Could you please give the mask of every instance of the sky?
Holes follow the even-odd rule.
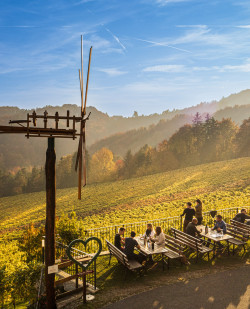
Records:
[[[83,35],[84,63],[84,77],[86,81],[89,47],[93,46],[87,106],[93,106],[110,115],[132,116],[135,110],[140,114],[147,115],[212,101],[249,88],[250,72],[250,1],[246,0],[89,0],[24,0],[0,0],[0,106],[17,106],[21,108],[30,109],[47,105],[80,104],[80,94],[78,70],[81,64],[80,49],[80,36]]]

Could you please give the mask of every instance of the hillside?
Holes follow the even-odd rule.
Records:
[[[117,155],[124,156],[128,150],[135,152],[139,150],[143,146],[147,144],[153,147],[156,146],[165,139],[169,139],[179,128],[186,124],[192,123],[192,116],[186,115],[176,115],[173,119],[169,120],[162,120],[156,125],[153,124],[146,128],[144,127],[137,129],[132,130],[122,133],[118,133],[107,138],[103,139],[89,147],[89,153],[92,154],[103,147],[110,149],[113,153]]]
[[[250,90],[246,90],[225,98],[218,102],[214,101],[210,103],[200,103],[199,105],[186,108],[181,110],[165,111],[161,114],[143,115],[134,117],[110,116],[92,107],[87,108],[87,113],[91,112],[90,120],[87,123],[87,147],[91,146],[91,151],[100,147],[105,146],[114,150],[122,146],[121,144],[125,139],[126,143],[122,149],[114,153],[123,154],[128,150],[127,144],[131,144],[130,150],[135,151],[146,143],[153,146],[167,138],[184,124],[190,122],[194,114],[198,112],[203,115],[207,113],[213,115],[215,114],[218,120],[230,116],[239,124],[250,110],[250,106],[248,96],[250,99]],[[46,139],[27,139],[23,136],[15,135],[7,135],[1,134],[0,139],[1,150],[0,153],[0,169],[12,169],[16,167],[39,166],[44,165],[46,145]],[[26,119],[28,111],[30,114],[33,110],[26,110],[15,107],[8,107],[4,106],[0,108],[0,125],[7,125],[9,120]],[[36,109],[37,114],[42,114],[46,109],[50,115],[58,111],[60,115],[64,115],[69,108],[71,115],[79,115],[80,107],[76,105],[64,105],[62,106],[47,106]],[[56,146],[57,158],[70,154],[76,151],[78,143],[69,139],[57,139]],[[235,112],[227,108],[238,104],[237,111],[237,118]],[[58,126],[65,129],[65,123],[61,121]],[[140,128],[139,132],[134,131]],[[179,120],[175,122],[174,118]],[[165,124],[160,122],[164,120]],[[242,105],[249,104],[244,107]],[[133,139],[131,141],[128,136]],[[127,137],[126,132],[129,132]]]
[[[117,155],[124,156],[128,150],[135,152],[137,151],[146,144],[150,146],[155,147],[164,140],[168,140],[179,128],[186,124],[192,124],[193,115],[184,114],[177,115],[170,120],[162,120],[156,125],[152,124],[152,125],[146,128],[141,128],[132,130],[125,132],[112,135],[95,143],[89,147],[90,154],[92,154],[103,147],[107,148]],[[231,118],[236,124],[241,125],[242,121],[250,114],[250,103],[249,105],[245,105],[230,107],[220,110],[211,115],[217,120],[221,120],[224,118]],[[206,114],[202,114],[204,120],[205,115]]]
[[[83,200],[77,200],[77,188],[63,189],[57,191],[57,215],[75,210],[78,216],[83,217],[84,228],[90,228],[152,219],[178,215],[182,212],[185,202],[189,201],[193,202],[197,198],[202,199],[205,210],[226,208],[231,207],[242,207],[249,204],[250,200],[250,158],[243,158],[234,160],[213,163],[147,176],[121,181],[87,186],[83,191]],[[44,222],[45,218],[45,192],[40,192],[2,198],[0,200],[1,209],[0,216],[0,230],[3,234],[9,230],[15,229],[31,222]]]
[[[223,109],[227,107],[232,107],[236,105],[246,105],[250,104],[250,90],[248,89],[245,90],[238,93],[232,94],[229,96],[225,98],[223,97],[217,104],[217,109]]]

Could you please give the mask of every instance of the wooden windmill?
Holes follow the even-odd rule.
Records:
[[[85,97],[84,99],[83,84],[83,58],[82,35],[81,38],[81,70],[79,70],[81,97],[81,112],[80,116],[70,116],[70,112],[68,110],[66,116],[60,116],[57,111],[54,116],[48,114],[46,110],[42,115],[37,115],[35,111],[31,114],[28,113],[26,120],[15,120],[9,121],[10,126],[0,126],[0,134],[2,133],[25,134],[26,138],[35,137],[48,137],[48,146],[46,154],[46,163],[45,167],[46,177],[46,226],[45,233],[46,237],[45,254],[45,276],[46,286],[47,308],[52,309],[56,308],[54,284],[55,280],[55,273],[48,273],[48,268],[55,264],[55,221],[56,199],[56,167],[55,138],[72,138],[73,140],[79,137],[79,142],[75,168],[78,169],[78,198],[81,199],[81,194],[82,172],[83,174],[83,185],[86,186],[86,170],[85,147],[85,136],[86,122],[89,118],[89,114],[86,118],[86,108],[90,67],[92,48],[90,48],[87,78],[86,85]],[[66,129],[59,128],[59,123],[60,119],[66,121]],[[49,128],[49,126],[54,120],[54,128]],[[79,130],[77,133],[76,126],[79,122],[80,124]],[[43,126],[38,127],[38,122],[40,123],[42,119]]]
[[[83,118],[86,114],[86,108],[88,89],[89,77],[91,58],[92,51],[92,47],[90,48],[89,57],[88,68],[86,84],[85,98],[84,99],[83,82],[83,50],[82,35],[81,37],[81,71],[79,68],[79,79],[80,83],[81,99],[81,115],[82,119],[80,123],[80,135],[79,140],[78,149],[75,166],[75,168],[76,172],[78,167],[78,199],[81,199],[81,192],[82,174],[83,171],[83,186],[87,185],[86,184],[86,148],[85,129],[85,125],[86,121],[89,117],[90,113],[86,119]]]

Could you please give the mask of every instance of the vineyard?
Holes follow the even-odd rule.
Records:
[[[193,202],[197,197],[203,201],[204,210],[217,209],[232,207],[241,207],[249,204],[250,198],[250,157],[207,164],[132,179],[107,183],[90,185],[83,189],[83,197],[81,201],[77,200],[77,188],[63,189],[57,191],[57,216],[73,211],[82,219],[84,229],[138,221],[147,220],[178,215],[182,212],[185,202],[189,201]],[[45,221],[45,192],[39,192],[1,198],[0,229],[2,236],[13,235],[17,230],[30,223],[39,223]]]

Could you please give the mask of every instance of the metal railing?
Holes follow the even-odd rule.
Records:
[[[63,242],[55,241],[56,247],[56,260],[68,260],[68,257],[66,251],[68,247],[67,245],[62,243]],[[86,281],[87,285],[92,287],[95,291],[96,287],[96,259],[88,268],[88,270],[93,270],[93,272],[86,275]],[[88,257],[88,253],[78,249],[79,248],[71,247],[70,251],[73,258],[78,259],[86,257]],[[74,275],[78,273],[78,271],[81,271],[76,263],[73,263],[73,264],[67,267],[64,271],[71,275]],[[45,260],[45,236],[43,236],[42,251],[42,261],[44,264]],[[79,282],[80,281],[82,282],[81,278],[76,278],[76,282],[75,287],[78,288]],[[91,248],[93,249],[87,251],[95,250],[94,249],[94,248]]]
[[[106,227],[97,228],[85,230],[85,237],[88,238],[94,236],[100,239],[102,243],[103,250],[108,250],[107,245],[105,239],[113,243],[115,235],[120,227],[124,227],[126,229],[125,236],[129,236],[131,231],[134,231],[137,235],[145,232],[147,223],[152,223],[153,227],[160,226],[166,234],[170,234],[171,227],[182,230],[182,224],[183,218],[179,216],[174,216],[176,217],[172,217],[150,220],[124,224],[115,225]],[[216,210],[218,214],[222,215],[224,221],[227,223],[238,213],[241,208],[235,207],[233,208],[222,209]],[[211,227],[214,223],[214,219],[210,213],[212,211],[203,212],[203,224],[206,224]],[[94,244],[89,247],[90,252],[94,252],[96,248]],[[250,206],[245,206],[243,207],[250,210]]]
[[[96,289],[96,261],[94,261],[88,268],[88,270],[93,270],[93,272],[86,275],[86,279],[87,285],[93,287],[91,288]],[[68,259],[68,257],[66,253],[66,248],[67,250],[68,246],[60,242],[56,241],[56,258],[59,259]],[[88,253],[85,252],[77,248],[71,247],[71,254],[73,258],[78,259],[86,257],[88,257]],[[79,266],[75,263],[71,264],[73,265],[68,266],[65,270],[68,274],[73,275],[74,275],[80,271]],[[81,281],[81,278],[77,278],[76,281],[76,288],[78,288],[78,284],[79,284],[78,280]]]

